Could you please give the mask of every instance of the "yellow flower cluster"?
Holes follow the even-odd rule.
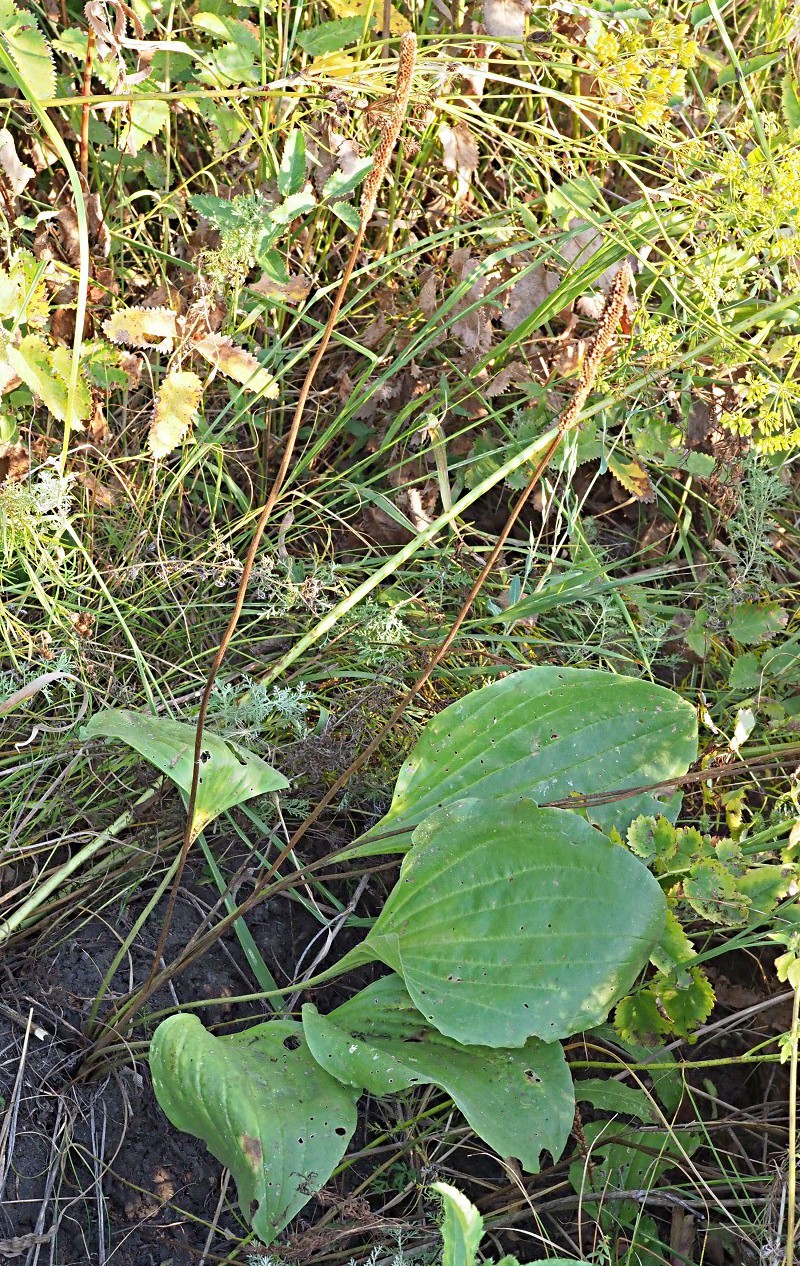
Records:
[[[800,427],[797,423],[797,407],[800,401],[797,391],[788,383],[757,375],[749,370],[739,389],[741,393],[741,413],[724,412],[720,422],[724,428],[743,437],[752,437],[754,449],[760,453],[768,455],[795,449],[800,443]]]
[[[686,89],[686,71],[697,63],[698,43],[690,37],[688,24],[672,22],[665,18],[656,18],[644,29],[630,27],[620,21],[615,30],[595,18],[587,38],[587,47],[593,56],[599,87],[609,100],[628,104],[641,127],[662,126],[669,117],[671,101],[684,97]]]

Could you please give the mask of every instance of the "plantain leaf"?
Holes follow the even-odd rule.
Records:
[[[283,789],[289,785],[284,777],[260,758],[240,745],[204,730],[201,765],[192,830],[193,840],[215,818],[225,810],[255,796]],[[84,738],[111,738],[123,741],[140,753],[174,782],[188,798],[191,787],[196,726],[169,718],[146,715],[123,709],[106,709],[93,716],[82,731]]]
[[[447,708],[430,722],[399,773],[390,810],[365,839],[399,831],[397,838],[359,845],[359,853],[407,850],[413,827],[435,808],[473,794],[487,800],[522,794],[538,803],[565,800],[575,793],[611,792],[661,781],[685,773],[698,751],[695,709],[671,690],[642,681],[599,671],[542,666],[515,673],[472,693]],[[638,814],[677,816],[678,803],[667,805],[667,793],[646,794],[587,809],[590,819],[606,830],[616,827],[622,834]]]
[[[196,1016],[177,1013],[157,1028],[150,1047],[150,1065],[154,1091],[161,1107],[174,1126],[203,1140],[211,1153],[232,1171],[242,1212],[258,1236],[267,1244],[326,1182],[344,1154],[356,1126],[355,1093],[318,1068],[305,1043],[301,1025],[291,1021],[271,1021],[240,1034],[218,1038],[207,1031]]]
[[[573,1122],[575,1105],[570,1072],[560,1042],[546,1044],[534,1038],[515,1050],[461,1045],[431,1028],[413,1004],[399,976],[392,974],[372,984],[327,1016],[321,1016],[313,1005],[307,1003],[302,1010],[304,1032],[311,1052],[323,1069],[344,1083],[378,1096],[395,1094],[411,1086],[432,1082],[450,1095],[476,1134],[502,1157],[515,1156],[529,1173],[538,1173],[540,1152],[546,1148],[556,1160],[564,1150]]]
[[[365,941],[337,965],[343,969],[378,959],[401,975],[414,1005],[439,1032],[462,1043],[495,1047],[520,1047],[533,1035],[550,1043],[604,1020],[610,1007],[629,989],[663,931],[667,903],[658,883],[640,861],[568,810],[537,808],[530,800],[471,800],[449,805],[431,814],[415,831],[397,883]]]

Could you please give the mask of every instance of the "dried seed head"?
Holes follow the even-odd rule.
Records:
[[[373,166],[364,184],[360,206],[362,223],[366,224],[372,216],[379,190],[389,165],[393,151],[399,135],[409,102],[417,51],[416,35],[412,32],[405,32],[401,37],[395,96],[391,104],[389,115],[382,131],[382,136],[376,151]]]

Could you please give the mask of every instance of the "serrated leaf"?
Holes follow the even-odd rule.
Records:
[[[289,134],[285,142],[277,177],[278,188],[281,198],[297,194],[302,188],[306,178],[306,152],[305,141],[302,131],[298,128],[294,128]]]
[[[71,374],[73,353],[72,349],[60,344],[55,344],[49,350],[49,360],[54,373],[64,384],[65,390],[68,396],[68,385]],[[73,418],[73,427],[76,420],[82,423],[86,421],[90,415],[92,407],[91,393],[87,382],[83,374],[83,367],[81,366],[79,372],[74,402],[75,418]]]
[[[748,652],[737,657],[733,664],[730,672],[728,684],[731,689],[742,690],[751,690],[756,689],[761,685],[762,677],[762,669],[760,661],[754,653]]]
[[[687,978],[686,971],[687,964],[696,957],[693,945],[686,934],[674,911],[668,908],[665,926],[650,956],[650,960],[656,968],[665,974],[674,974],[680,972],[677,983],[682,983]]]
[[[494,1049],[484,1046],[463,1046],[430,1027],[412,1002],[399,976],[392,974],[370,986],[325,1017],[309,1004],[303,1007],[303,1026],[310,1050],[321,1067],[344,1083],[377,1096],[396,1094],[410,1086],[431,1083],[448,1093],[478,1136],[502,1157],[515,1156],[528,1173],[538,1173],[540,1153],[546,1148],[556,1160],[563,1153],[575,1115],[571,1077],[560,1042],[546,1044],[532,1038],[520,1049]]]
[[[660,1037],[671,1032],[671,1024],[660,1012],[655,997],[648,987],[620,1000],[615,1010],[614,1025],[624,1041],[643,1040],[650,1045],[655,1045]]]
[[[56,96],[55,66],[48,41],[38,26],[36,17],[28,10],[15,14],[15,20],[3,25],[1,36],[20,75],[31,95],[43,102]]]
[[[782,83],[782,104],[785,121],[791,133],[800,129],[800,93],[794,71],[790,68],[785,72]]]
[[[646,504],[655,501],[655,494],[647,471],[638,461],[613,454],[606,454],[606,463],[611,473],[623,487],[627,491],[636,499]]]
[[[713,1009],[715,998],[714,990],[704,973],[699,967],[695,967],[685,974],[686,980],[677,982],[669,978],[656,979],[653,985],[654,992],[658,1002],[672,1023],[675,1034],[681,1037],[687,1037],[708,1019]]]
[[[123,152],[136,156],[143,146],[153,141],[165,127],[169,118],[169,103],[165,101],[140,99],[133,97],[128,108],[129,128],[125,134],[122,146]]]
[[[738,883],[726,868],[717,860],[709,858],[699,861],[685,879],[683,885],[684,894],[691,907],[702,917],[713,923],[728,926],[738,926],[746,922],[750,901],[740,890]]]
[[[331,207],[332,212],[350,229],[356,233],[360,227],[361,221],[361,217],[358,211],[352,204],[344,202],[334,202]]]
[[[299,192],[291,195],[270,211],[270,218],[275,224],[287,225],[299,217],[307,214],[315,208],[317,204],[315,196],[310,192]]]
[[[103,322],[103,329],[107,338],[113,343],[130,347],[141,348],[152,346],[155,340],[159,340],[159,346],[164,350],[170,350],[177,335],[177,318],[174,312],[166,308],[127,307],[119,310]]]
[[[575,794],[615,791],[657,782],[685,773],[698,752],[695,709],[671,690],[643,681],[593,670],[542,666],[513,673],[474,692],[443,710],[428,725],[400,770],[390,810],[364,840],[386,831],[412,830],[433,808],[475,794],[487,799],[513,795],[528,796],[538,804],[566,799]],[[622,834],[638,813],[664,814],[667,796],[647,794],[587,808],[590,819],[606,830],[616,827]],[[395,836],[374,846],[378,852],[408,848],[409,836]]]
[[[466,1044],[519,1047],[532,1035],[550,1043],[604,1019],[610,1007],[631,986],[663,929],[666,905],[659,885],[639,861],[568,810],[542,809],[522,798],[499,800],[487,795],[486,800],[463,800],[431,813],[415,831],[397,883],[365,941],[351,953],[352,965],[378,959],[401,975],[414,1005],[440,1033]]]
[[[150,1047],[150,1065],[154,1092],[163,1111],[175,1127],[202,1139],[212,1154],[233,1173],[241,1211],[260,1239],[269,1244],[316,1191],[324,1185],[343,1156],[356,1125],[355,1093],[317,1067],[303,1039],[302,1026],[290,1021],[271,1021],[235,1035],[219,1038],[206,1031],[197,1016],[179,1013],[164,1021],[157,1029]]]
[[[269,399],[276,399],[280,390],[274,379],[253,355],[235,344],[229,339],[217,333],[209,333],[194,343],[194,349],[209,361],[218,371],[240,384],[247,390],[261,395]]]
[[[287,779],[259,757],[240,745],[205,730],[192,834],[193,839],[215,818],[227,809],[257,796],[281,790],[288,786]],[[196,726],[166,717],[150,716],[123,709],[105,709],[92,717],[83,730],[84,737],[117,739],[136,750],[176,784],[187,799],[191,788]]]
[[[257,52],[252,44],[238,42],[229,42],[214,49],[207,57],[211,72],[202,71],[199,77],[204,81],[213,82],[218,87],[220,79],[223,86],[245,85],[256,86],[261,78]]]
[[[190,19],[194,27],[228,43],[245,46],[253,56],[260,51],[260,40],[256,29],[248,22],[212,11],[200,10]]]
[[[158,460],[172,452],[182,440],[195,419],[202,391],[202,384],[198,375],[190,371],[173,371],[162,382],[155,403],[153,418],[148,438],[148,445],[151,453]]]
[[[738,605],[729,623],[729,632],[742,645],[759,644],[772,638],[785,627],[788,620],[788,613],[777,601],[763,603],[742,603]]]
[[[356,159],[349,163],[347,172],[339,170],[334,171],[323,186],[322,197],[329,201],[341,199],[355,190],[364,179],[373,166],[374,161],[371,156]]]
[[[360,16],[332,20],[317,25],[297,34],[297,43],[309,56],[314,57],[339,51],[348,45],[360,39],[364,30],[369,31],[374,25],[375,15],[373,11],[368,20]]]
[[[629,847],[639,858],[648,863],[656,859],[666,860],[674,854],[677,836],[675,825],[662,816],[655,818],[645,815],[640,815],[631,823],[627,833],[626,840]]]

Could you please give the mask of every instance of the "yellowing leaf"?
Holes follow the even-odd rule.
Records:
[[[218,371],[244,386],[247,390],[259,393],[270,399],[276,398],[278,394],[278,385],[270,374],[264,369],[253,355],[234,344],[224,336],[214,333],[209,333],[195,343],[194,348],[212,364]]]
[[[328,6],[338,19],[344,18],[357,17],[365,19],[377,15],[379,21],[382,20],[382,1],[379,8],[375,0],[328,0]],[[390,34],[399,35],[411,29],[411,23],[392,5],[390,9]]]
[[[615,455],[608,455],[606,460],[609,470],[622,486],[636,499],[646,503],[651,502],[656,498],[647,472],[636,460],[623,458]]]
[[[171,349],[177,334],[177,321],[176,314],[167,308],[153,308],[134,307],[123,309],[115,313],[103,323],[104,333],[111,342],[132,347],[147,347],[152,345],[152,341],[158,339],[160,349],[167,351]]]
[[[9,346],[6,353],[9,364],[21,380],[59,421],[66,420],[68,408],[68,383],[71,361],[71,352],[65,347],[50,348],[38,335],[28,334],[17,347]],[[88,417],[91,404],[88,388],[85,382],[79,378],[78,390],[75,401],[75,414],[71,424],[81,430],[80,422]]]
[[[202,383],[197,374],[189,371],[177,371],[169,374],[162,383],[156,400],[153,419],[148,440],[150,451],[156,459],[162,458],[174,450],[184,437],[195,418],[202,390]]]
[[[53,57],[47,40],[38,26],[37,18],[28,10],[16,13],[16,20],[4,25],[2,38],[18,72],[30,93],[40,101],[44,101],[55,96],[56,81]]]

